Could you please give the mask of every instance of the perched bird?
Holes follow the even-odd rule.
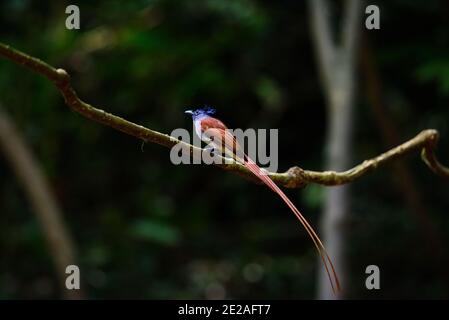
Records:
[[[273,191],[278,194],[296,216],[304,227],[311,238],[320,256],[328,276],[333,292],[340,291],[340,285],[339,280],[332,262],[322,242],[312,227],[304,217],[284,193],[262,169],[252,160],[246,155],[238,143],[235,137],[231,134],[226,126],[219,120],[211,116],[217,111],[209,107],[201,109],[184,111],[186,114],[190,114],[192,117],[196,133],[199,138],[213,148],[214,152],[217,152],[225,157],[229,157],[243,165],[247,168],[258,178]]]

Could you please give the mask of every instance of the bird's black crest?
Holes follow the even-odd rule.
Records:
[[[213,108],[209,106],[205,106],[203,109],[199,109],[203,111],[201,112],[208,115],[212,115],[216,113],[216,109]]]

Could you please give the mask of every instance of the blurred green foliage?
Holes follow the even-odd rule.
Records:
[[[15,120],[38,158],[64,210],[64,217],[76,242],[84,288],[92,298],[314,298],[318,261],[311,243],[293,216],[270,191],[215,168],[202,166],[175,166],[170,163],[168,150],[155,145],[141,145],[140,141],[89,121],[70,111],[49,81],[0,58],[0,102]],[[211,0],[183,1],[166,0],[102,1],[77,1],[81,11],[81,30],[71,32],[64,27],[66,1],[3,0],[0,4],[0,40],[68,71],[79,96],[87,102],[133,121],[165,133],[179,127],[191,128],[191,121],[182,113],[185,109],[210,104],[218,109],[218,116],[231,127],[280,128],[280,171],[296,164],[315,171],[323,168],[326,113],[315,60],[305,3],[301,1]],[[353,184],[353,205],[347,228],[348,287],[350,298],[448,298],[449,201],[447,184],[432,174],[414,155],[409,163],[417,180],[416,188],[424,199],[426,212],[437,229],[445,259],[437,263],[420,230],[420,222],[405,204],[388,168],[381,169]],[[409,2],[396,0],[381,3],[381,30],[368,32],[383,81],[384,93],[392,119],[405,141],[424,128],[437,128],[442,136],[439,156],[447,162],[449,155],[448,101],[449,75],[447,55],[449,47],[448,2],[444,1]],[[0,154],[0,298],[59,298],[57,281],[43,235],[24,194],[4,158]],[[355,124],[354,162],[373,156],[385,149],[361,84]],[[303,190],[287,190],[288,194],[313,224],[317,224],[322,207],[323,187],[311,186]],[[365,266],[378,264],[382,273],[381,291],[369,292],[364,288]]]

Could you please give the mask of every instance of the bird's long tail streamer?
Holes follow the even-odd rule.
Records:
[[[319,253],[329,279],[332,289],[334,293],[341,290],[340,283],[332,261],[327,252],[324,246],[314,230],[308,222],[300,212],[290,200],[284,193],[273,181],[270,177],[263,173],[258,165],[248,157],[245,154],[245,160],[243,163],[246,167],[274,192],[278,194],[293,212],[304,227],[314,243],[315,246]],[[329,264],[331,271],[329,269],[328,264]]]
[[[277,193],[293,212],[306,230],[313,242],[319,254],[324,266],[330,282],[334,294],[341,290],[340,283],[332,261],[327,252],[322,242],[314,230],[305,218],[285,194],[273,181],[269,176],[265,174],[259,166],[245,154],[233,135],[226,130],[218,129],[213,129],[211,134],[215,137],[214,144],[216,149],[221,150],[228,156],[241,163],[246,167],[257,177],[274,192]],[[241,152],[239,156],[238,150]]]

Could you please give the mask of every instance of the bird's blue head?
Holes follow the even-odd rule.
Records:
[[[206,116],[210,116],[214,114],[215,114],[216,110],[215,109],[208,106],[206,106],[206,107],[194,110],[189,110],[185,111],[186,114],[190,114],[194,120],[201,117]]]

